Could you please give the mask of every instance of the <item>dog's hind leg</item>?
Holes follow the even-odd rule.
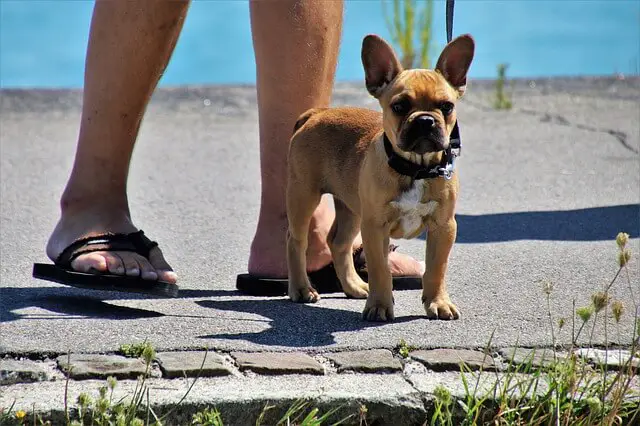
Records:
[[[336,216],[328,237],[328,242],[331,252],[336,272],[340,280],[343,290],[347,296],[355,298],[366,298],[368,295],[368,284],[361,279],[354,266],[353,251],[353,242],[360,229],[360,217],[352,212],[343,202],[334,197]]]
[[[311,189],[300,180],[290,174],[287,189],[287,214],[289,226],[287,236],[288,293],[291,301],[305,303],[313,303],[319,300],[320,296],[312,286],[307,275],[306,266],[306,255],[310,222],[313,214],[321,199],[321,193]]]

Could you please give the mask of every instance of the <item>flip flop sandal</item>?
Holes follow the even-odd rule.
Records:
[[[177,285],[157,280],[153,281],[135,277],[98,272],[94,273],[87,273],[75,271],[71,266],[72,261],[83,254],[101,251],[121,251],[134,252],[148,259],[150,250],[159,245],[145,236],[142,230],[128,234],[104,234],[81,239],[74,242],[65,249],[52,264],[35,263],[33,269],[33,277],[39,279],[50,281],[79,288],[87,289],[136,293],[142,293],[150,295],[166,297],[177,297],[179,289]]]
[[[249,274],[238,274],[236,282],[236,288],[241,292],[248,295],[257,296],[282,296],[287,294],[288,288],[288,278],[272,278]],[[309,280],[318,293],[334,293],[343,291],[333,263],[331,263],[317,271],[308,273]],[[393,276],[393,286],[394,290],[401,290],[422,289],[422,280],[421,276]],[[367,266],[362,245],[354,250],[353,255],[355,268],[359,275],[367,282],[368,276]],[[389,245],[389,253],[394,251],[399,247],[394,245]]]

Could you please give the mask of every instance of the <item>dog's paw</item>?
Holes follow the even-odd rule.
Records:
[[[360,282],[352,283],[348,283],[347,285],[343,286],[343,290],[347,297],[350,298],[363,299],[368,297],[369,291],[369,287],[367,283],[360,279]]]
[[[320,300],[320,296],[314,288],[310,286],[304,287],[289,288],[288,293],[289,297],[293,302],[300,303],[315,303]]]
[[[386,303],[375,302],[371,303],[368,301],[363,312],[362,317],[365,320],[375,322],[389,322],[394,320],[394,312],[393,303],[388,304]]]
[[[423,304],[426,311],[427,317],[432,319],[451,320],[458,319],[460,316],[459,312],[456,306],[452,303],[448,297],[438,297],[431,300],[423,300]]]

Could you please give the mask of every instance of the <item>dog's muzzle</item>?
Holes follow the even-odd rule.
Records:
[[[400,142],[399,147],[403,150],[409,152],[414,152],[421,155],[430,152],[437,152],[446,149],[448,144],[442,130],[433,116],[425,113],[414,117],[407,125],[406,130],[403,130],[400,135]]]

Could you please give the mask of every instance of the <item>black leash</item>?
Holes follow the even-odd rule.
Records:
[[[446,25],[447,43],[451,42],[453,34],[453,26],[454,8],[455,0],[446,0]],[[450,136],[450,147],[457,150],[456,156],[460,156],[461,152],[461,141],[458,123],[457,119],[454,126]]]
[[[385,132],[384,135],[384,145],[385,151],[388,157],[388,165],[397,172],[402,175],[411,177],[413,181],[424,179],[431,179],[441,177],[447,179],[451,179],[455,168],[454,163],[456,158],[460,156],[461,150],[461,144],[458,123],[457,119],[450,135],[449,147],[444,151],[441,163],[430,166],[422,166],[408,160],[400,156],[394,151],[391,143]],[[453,28],[454,0],[446,0],[446,21],[447,43],[451,42],[452,38]]]
[[[454,6],[455,0],[446,0],[446,25],[447,43],[451,42],[452,38],[453,26]]]

